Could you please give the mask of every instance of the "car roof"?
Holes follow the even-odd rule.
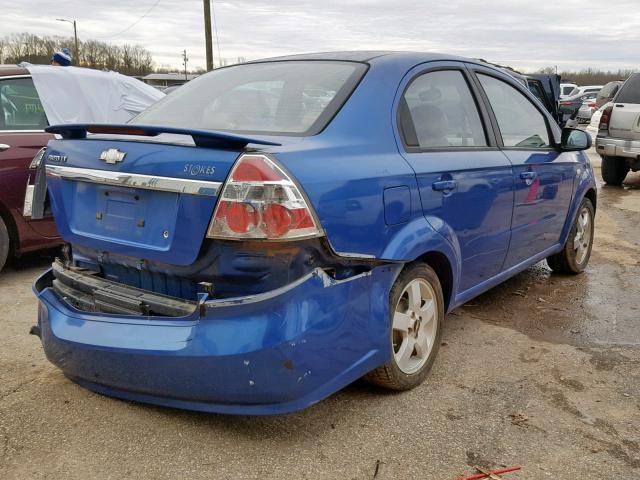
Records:
[[[0,67],[0,76],[24,75],[28,75],[29,73],[27,69],[16,65],[6,65],[2,64]]]
[[[372,63],[379,63],[394,62],[400,60],[404,60],[408,65],[412,63],[417,64],[432,61],[461,61],[485,65],[497,69],[494,65],[477,59],[462,57],[453,55],[430,52],[398,51],[371,51],[368,50],[364,51],[346,51],[324,52],[297,54],[256,60],[246,63],[257,63],[281,61],[323,60],[332,61],[350,61]]]

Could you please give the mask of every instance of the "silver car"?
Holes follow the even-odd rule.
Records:
[[[589,123],[596,108],[596,100],[591,98],[584,101],[580,107],[577,113],[577,119],[578,123]]]
[[[596,149],[602,158],[602,175],[605,182],[612,185],[621,185],[629,170],[636,171],[640,170],[640,72],[629,77],[618,92],[611,105],[604,110],[600,120],[598,134],[596,138]]]

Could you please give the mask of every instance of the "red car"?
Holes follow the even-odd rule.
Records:
[[[61,243],[53,219],[46,206],[46,183],[38,182],[44,189],[34,187],[35,176],[44,176],[44,169],[35,169],[34,157],[54,136],[43,131],[48,124],[89,123],[124,123],[164,96],[160,91],[135,79],[113,72],[106,72],[83,68],[30,65],[25,68],[0,65],[0,271],[9,256],[41,248],[51,247]]]
[[[50,212],[43,219],[35,220],[23,216],[25,192],[29,177],[34,175],[35,171],[28,168],[36,153],[54,136],[43,131],[48,122],[32,79],[27,69],[14,66],[0,66],[0,271],[10,255],[18,255],[28,251],[55,246],[61,243]]]

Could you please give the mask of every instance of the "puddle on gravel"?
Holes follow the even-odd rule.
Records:
[[[489,323],[517,330],[535,339],[579,346],[640,345],[640,305],[637,301],[640,290],[640,223],[637,215],[640,211],[640,192],[621,188],[604,188],[599,191],[598,210],[596,220],[595,242],[589,266],[583,274],[575,276],[554,275],[544,261],[537,264],[459,308],[458,312]],[[640,175],[630,180],[640,186]]]

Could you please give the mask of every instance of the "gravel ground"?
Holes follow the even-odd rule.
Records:
[[[452,479],[480,468],[522,465],[524,470],[503,476],[508,479],[640,478],[640,328],[637,296],[640,291],[640,174],[630,175],[625,188],[600,188],[595,244],[590,266],[585,274],[575,277],[553,276],[543,262],[449,314],[439,356],[427,383],[408,393],[387,393],[359,381],[304,412],[280,417],[232,417],[166,409],[107,398],[79,388],[46,361],[37,338],[26,334],[35,320],[37,306],[30,284],[51,260],[51,256],[33,255],[13,264],[0,275],[0,322],[2,329],[0,356],[0,479],[238,479],[242,478],[337,479]]]

